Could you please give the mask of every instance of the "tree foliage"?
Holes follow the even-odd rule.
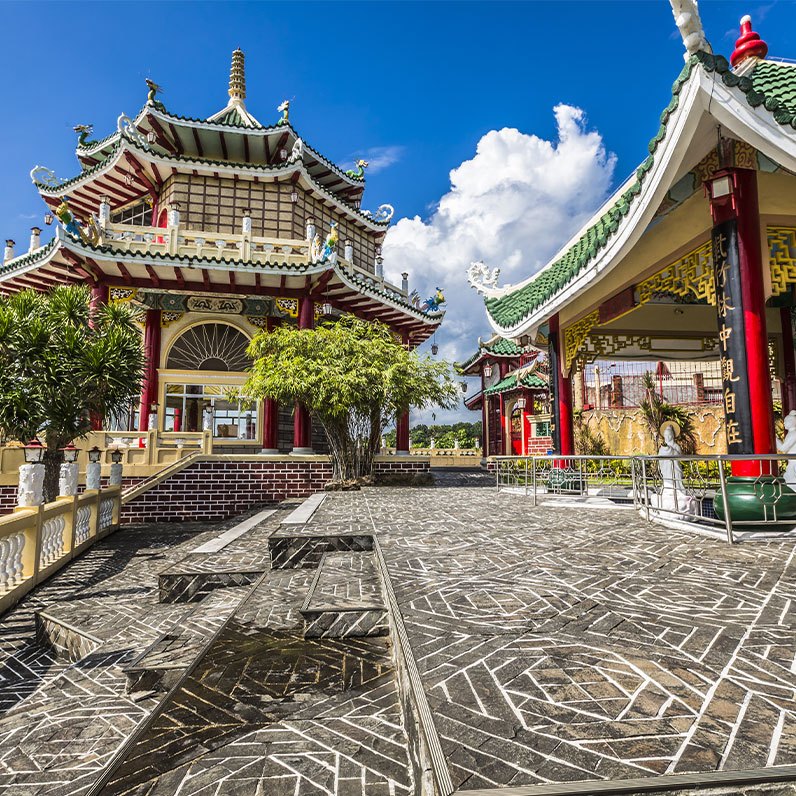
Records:
[[[374,454],[379,450],[383,430],[397,415],[412,406],[438,405],[449,408],[456,404],[457,394],[449,364],[420,356],[401,345],[386,325],[345,316],[337,322],[302,331],[284,325],[257,335],[247,350],[253,361],[251,373],[243,392],[257,398],[270,398],[285,404],[298,402],[306,406],[323,427],[330,446],[336,480],[346,481],[371,475]]]
[[[420,424],[413,426],[409,433],[413,448],[429,448],[432,438],[436,448],[454,448],[457,440],[460,448],[471,449],[479,446],[482,439],[482,425],[480,420],[474,423],[462,421],[451,424]],[[389,447],[396,447],[396,433],[393,429],[384,436]]]
[[[83,286],[58,286],[48,293],[26,290],[9,297],[0,297],[0,433],[4,438],[25,442],[40,434],[46,447],[45,499],[54,499],[57,488],[60,448],[90,432],[92,418],[105,420],[121,413],[139,396],[144,364],[144,356],[134,311],[126,305],[108,304],[91,309],[89,288]]]

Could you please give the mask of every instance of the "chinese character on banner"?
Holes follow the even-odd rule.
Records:
[[[738,421],[732,420],[727,422],[726,434],[727,438],[727,445],[742,443],[743,439],[741,435]]]
[[[722,380],[726,382],[735,382],[739,381],[739,377],[734,375],[735,365],[733,358],[722,357],[720,361],[722,374]]]

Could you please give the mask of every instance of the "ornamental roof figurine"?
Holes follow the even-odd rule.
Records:
[[[764,59],[768,51],[768,45],[761,39],[760,35],[752,30],[752,23],[750,15],[745,15],[740,21],[741,34],[735,44],[735,49],[731,55],[730,62],[733,67],[737,67],[748,58],[753,57]]]
[[[697,0],[670,0],[675,22],[680,32],[686,51],[684,55],[685,60],[698,52],[713,52],[704,34],[698,8]]]

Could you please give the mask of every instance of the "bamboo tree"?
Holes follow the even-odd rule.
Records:
[[[398,342],[388,327],[380,323],[363,321],[352,316],[345,316],[339,321],[307,330],[284,326],[259,334],[250,344],[248,352],[253,361],[251,373],[243,392],[257,398],[268,398],[287,404],[298,402],[306,406],[322,426],[329,444],[336,481],[350,481],[370,476],[384,429],[397,415],[411,407],[439,406],[452,408],[456,403],[457,393],[450,366],[408,350]]]

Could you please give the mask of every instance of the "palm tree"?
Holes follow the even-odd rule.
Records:
[[[655,377],[651,371],[646,371],[642,378],[645,396],[639,405],[645,421],[654,440],[654,453],[658,450],[662,441],[660,430],[662,424],[667,420],[675,421],[680,427],[678,441],[684,454],[691,455],[695,453],[697,448],[697,440],[691,415],[684,407],[670,404],[658,392]]]
[[[59,463],[63,460],[60,449],[71,441],[86,435],[92,429],[92,419],[102,421],[123,411],[139,396],[144,364],[143,348],[135,312],[127,305],[105,303],[92,310],[89,289],[84,286],[58,286],[48,293],[27,290],[9,297],[0,297],[0,437],[26,442],[39,434],[45,443],[45,501],[57,497]]]

